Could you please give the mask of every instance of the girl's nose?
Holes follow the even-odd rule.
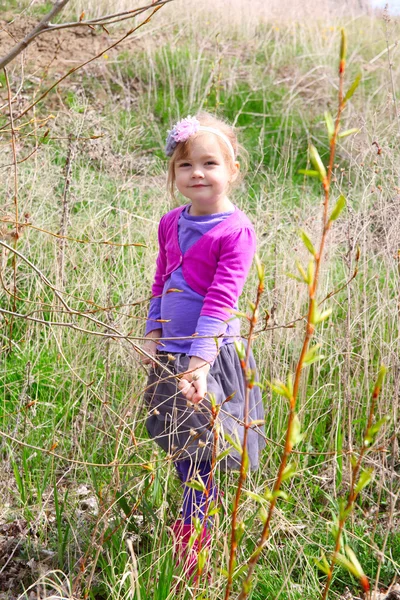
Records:
[[[202,169],[196,168],[193,170],[192,177],[197,178],[203,178],[204,176]]]

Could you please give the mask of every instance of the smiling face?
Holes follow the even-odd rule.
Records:
[[[236,179],[239,167],[238,163],[231,164],[226,158],[217,137],[211,133],[199,132],[195,138],[190,140],[185,156],[177,160],[174,166],[176,188],[192,202],[191,215],[203,215],[224,212],[230,209],[232,205],[227,197],[227,192],[230,184]]]

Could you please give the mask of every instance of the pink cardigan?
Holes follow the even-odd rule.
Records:
[[[246,215],[237,208],[229,217],[219,223],[192,245],[183,256],[178,241],[178,222],[185,205],[171,211],[162,217],[158,230],[159,252],[156,264],[156,270],[152,292],[153,296],[162,296],[165,282],[173,271],[182,266],[183,275],[188,285],[196,292],[204,297],[201,315],[208,316],[224,320],[230,317],[229,309],[234,307],[241,293],[250,268],[256,247],[256,241],[253,227]]]

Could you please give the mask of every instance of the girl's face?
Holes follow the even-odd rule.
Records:
[[[233,168],[226,161],[216,136],[211,133],[202,132],[190,143],[188,157],[176,161],[175,167],[175,182],[178,190],[192,202],[193,208],[192,213],[197,215],[217,213],[229,208],[227,194],[229,184],[235,180],[238,174],[239,164],[235,163]]]

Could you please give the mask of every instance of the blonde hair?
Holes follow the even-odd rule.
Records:
[[[211,127],[220,131],[227,137],[231,144],[236,158],[234,160],[228,146],[219,136],[215,136],[221,150],[225,163],[233,173],[235,171],[234,166],[235,161],[238,155],[243,155],[245,152],[238,142],[236,134],[232,126],[220,119],[206,112],[201,112],[195,115],[201,126]],[[190,149],[192,142],[203,132],[199,131],[193,135],[185,142],[179,142],[170,159],[168,170],[167,186],[173,198],[175,198],[175,166],[177,161],[185,159],[189,156]],[[234,183],[236,183],[241,178],[237,178]],[[240,176],[243,177],[242,171]]]

